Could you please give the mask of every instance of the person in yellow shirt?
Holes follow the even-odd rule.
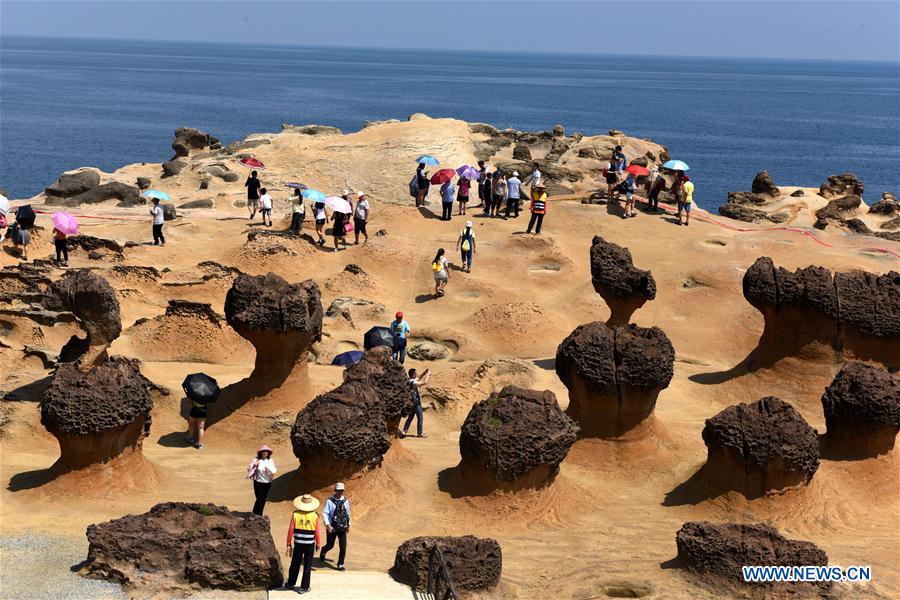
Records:
[[[292,514],[287,537],[287,555],[291,560],[288,577],[283,589],[293,589],[296,584],[302,563],[303,571],[299,593],[309,592],[311,588],[311,569],[314,553],[320,549],[321,539],[319,520],[319,515],[316,511],[320,504],[318,500],[308,494],[294,498],[293,504],[296,510]]]
[[[678,207],[679,224],[687,226],[689,225],[691,211],[693,201],[694,185],[689,176],[686,173],[683,177],[682,194],[682,198],[678,202]],[[682,214],[684,214],[684,220],[682,220]]]

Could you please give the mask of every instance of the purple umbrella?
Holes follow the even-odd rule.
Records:
[[[457,174],[461,177],[469,179],[474,180],[478,179],[479,171],[473,167],[468,165],[463,165],[456,170]]]
[[[308,189],[308,186],[302,183],[296,182],[289,182],[284,184],[286,187],[291,188],[303,190]]]
[[[51,218],[54,228],[56,229],[65,235],[74,235],[78,233],[79,228],[77,220],[74,216],[65,211],[53,213]]]

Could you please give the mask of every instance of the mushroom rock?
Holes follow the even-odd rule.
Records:
[[[195,592],[197,587],[243,591],[264,590],[280,586],[283,580],[280,558],[271,535],[269,518],[251,514],[245,517],[231,512],[224,506],[169,502],[155,505],[149,512],[138,515],[129,515],[103,523],[90,525],[86,530],[89,543],[88,556],[80,571],[90,578],[111,580],[154,596],[158,594],[170,597],[173,588]]]
[[[450,536],[423,536],[410,539],[402,543],[396,551],[394,564],[390,573],[400,581],[420,591],[426,590],[429,578],[429,560],[432,549],[436,546],[440,548],[455,588],[459,590],[478,590],[494,588],[499,582],[502,569],[502,553],[500,545],[496,540],[489,538],[477,538],[470,535],[456,537]]]
[[[802,566],[813,565],[824,566],[828,564],[827,554],[811,542],[787,539],[771,526],[760,523],[751,524],[696,522],[686,522],[676,534],[677,558],[683,568],[705,575],[709,575],[744,584],[741,567],[747,565],[770,566]],[[772,584],[777,585],[807,585],[803,584]]]
[[[775,397],[765,397],[753,403],[730,406],[706,421],[702,436],[708,450],[704,473],[707,478],[730,489],[736,490],[751,498],[762,496],[769,491],[808,483],[819,466],[819,447],[817,433],[791,405]]]
[[[753,181],[751,189],[754,194],[765,194],[772,197],[778,197],[780,194],[780,190],[774,183],[771,177],[767,171],[762,171],[756,175]]]
[[[172,160],[182,157],[187,157],[191,150],[207,148],[216,149],[221,148],[221,144],[218,139],[203,131],[194,128],[182,127],[175,130],[174,134],[175,138],[172,144],[175,155]]]
[[[344,383],[356,382],[370,386],[376,395],[376,400],[386,420],[388,429],[391,434],[397,434],[400,418],[409,414],[413,409],[413,401],[409,386],[409,379],[403,366],[392,358],[391,350],[384,346],[380,346],[367,350],[359,362],[347,368],[344,373]]]
[[[865,363],[853,362],[843,366],[821,397],[827,430],[822,439],[824,451],[831,455],[852,458],[866,458],[889,452],[893,449],[900,426],[900,381],[885,370]]]
[[[141,375],[138,360],[115,358],[94,366],[86,372],[71,364],[61,365],[54,375],[40,403],[41,422],[59,441],[61,456],[52,469],[63,472],[105,462],[120,456],[140,451],[143,438],[149,433],[151,408],[153,404],[148,381]]]
[[[556,372],[569,391],[568,415],[577,421],[584,436],[608,438],[620,436],[639,426],[652,415],[659,392],[668,386],[674,374],[674,348],[665,333],[659,328],[642,328],[635,325],[621,326],[611,328],[600,321],[578,326],[558,347],[556,357]]]
[[[551,483],[559,471],[559,466],[576,440],[579,428],[559,407],[555,395],[549,391],[539,391],[506,385],[499,394],[495,394],[473,406],[463,424],[459,440],[461,459],[458,471],[461,480],[487,493],[496,489],[513,490],[542,487]]]
[[[850,195],[843,197],[831,200],[822,208],[815,212],[817,219],[813,226],[823,230],[832,222],[839,224],[843,223],[846,217],[852,216],[862,203],[861,197],[857,195]]]
[[[67,272],[64,277],[50,284],[43,304],[46,309],[57,311],[70,311],[76,316],[81,326],[87,333],[86,339],[82,340],[73,336],[60,352],[60,362],[70,362],[80,357],[90,350],[90,359],[102,356],[109,344],[119,336],[122,330],[119,304],[114,290],[107,280],[92,270],[76,270]]]
[[[641,307],[646,301],[654,299],[656,294],[656,283],[651,273],[634,267],[632,257],[628,249],[606,241],[601,236],[594,236],[590,252],[590,262],[593,287],[609,305],[611,312],[608,322],[611,325],[623,325],[628,323],[634,311]]]
[[[825,268],[812,266],[792,272],[775,267],[770,257],[760,257],[746,272],[743,279],[743,296],[764,315],[765,325],[759,344],[748,359],[751,368],[771,365],[781,358],[821,347],[852,357],[877,360],[891,369],[900,368],[900,274],[894,271],[881,275],[860,271],[833,274]]]
[[[855,174],[847,172],[839,175],[832,175],[828,177],[828,181],[820,186],[818,194],[827,199],[837,198],[850,194],[859,196],[863,195],[864,187],[863,183]]]

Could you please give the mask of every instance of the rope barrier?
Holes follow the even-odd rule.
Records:
[[[149,219],[133,217],[116,217],[92,215],[69,213],[78,218],[85,218],[107,220],[132,221],[145,221]],[[52,215],[53,213],[49,211],[38,210],[34,210],[35,214]]]

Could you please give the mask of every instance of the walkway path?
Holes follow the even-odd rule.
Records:
[[[374,571],[350,571],[340,572],[327,568],[320,567],[313,572],[311,592],[299,595],[295,591],[269,590],[268,600],[337,600],[424,600],[430,597],[426,594],[416,593],[409,587],[395,581],[385,573]]]

